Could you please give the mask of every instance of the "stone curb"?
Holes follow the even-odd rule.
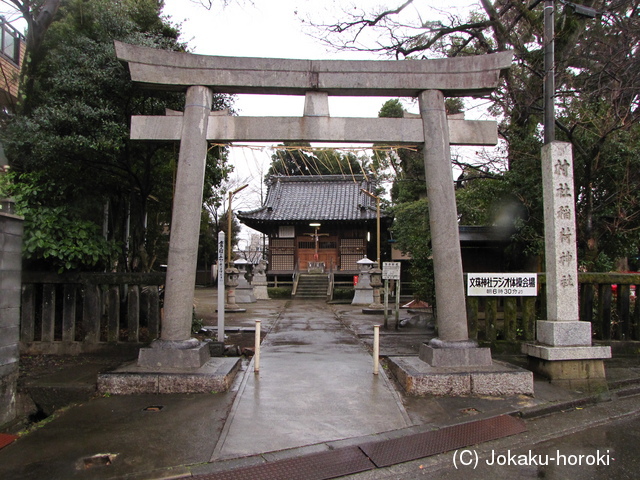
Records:
[[[623,381],[611,383],[609,392],[587,396],[580,398],[544,405],[525,408],[516,413],[523,419],[530,419],[561,412],[563,411],[594,404],[601,403],[640,394],[640,379],[631,379]]]

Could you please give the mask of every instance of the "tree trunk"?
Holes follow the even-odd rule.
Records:
[[[21,74],[21,84],[20,99],[18,105],[19,113],[29,113],[33,107],[30,103],[31,92],[33,88],[34,77],[33,72],[37,65],[41,54],[40,50],[47,30],[53,22],[56,14],[60,6],[61,0],[45,0],[42,5],[36,10],[32,10],[33,2],[27,0],[21,1],[15,0],[14,3],[21,13],[27,24],[26,47],[26,53]]]

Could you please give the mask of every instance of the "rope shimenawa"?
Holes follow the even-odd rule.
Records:
[[[399,150],[405,150],[415,152],[420,148],[415,145],[382,145],[347,147],[314,147],[306,145],[278,145],[270,148],[281,162],[281,166],[284,172],[278,172],[290,177],[294,174],[290,171],[286,160],[297,167],[301,175],[322,175],[321,169],[331,170],[332,164],[336,163],[342,175],[350,175],[353,179],[356,174],[353,169],[352,160],[358,161],[362,174],[366,174],[364,160],[368,160],[372,151],[375,157],[382,153],[388,155]],[[264,152],[264,147],[244,144],[210,143],[209,148],[219,147],[224,148],[230,147]],[[337,156],[331,159],[330,155],[334,152],[352,154],[360,154],[354,158]],[[375,177],[379,176],[373,164],[367,165],[373,172]],[[345,164],[344,159],[349,170],[348,174],[344,170]],[[293,156],[296,151],[300,155]]]

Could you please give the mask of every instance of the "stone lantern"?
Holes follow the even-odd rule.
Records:
[[[370,305],[373,301],[373,289],[371,285],[371,269],[376,263],[365,257],[355,263],[359,265],[360,272],[357,285],[354,288],[354,297],[351,305]]]
[[[234,267],[230,267],[225,269],[225,285],[227,292],[227,302],[225,306],[225,311],[230,312],[237,312],[246,311],[238,306],[236,303],[236,288],[239,283],[239,270]]]
[[[369,305],[368,310],[369,312],[374,311],[384,311],[384,307],[381,302],[381,287],[383,286],[382,277],[382,271],[379,267],[377,263],[375,263],[373,268],[370,271],[370,282],[372,289],[373,294],[372,295],[373,299],[371,304]]]

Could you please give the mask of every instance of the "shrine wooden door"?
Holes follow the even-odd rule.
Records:
[[[298,265],[300,270],[305,270],[310,262],[317,262],[324,263],[327,270],[331,269],[335,269],[339,267],[339,254],[337,237],[333,236],[327,236],[319,237],[317,244],[317,257],[316,254],[316,242],[313,237],[307,236],[299,236],[297,239],[297,251]]]

